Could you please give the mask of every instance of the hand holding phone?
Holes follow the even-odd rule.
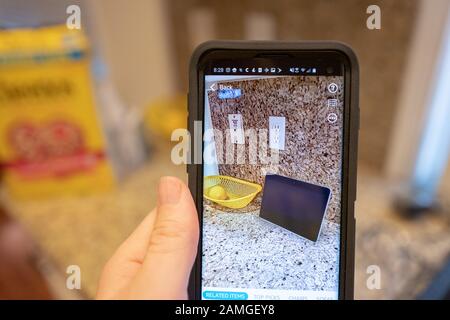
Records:
[[[358,67],[355,55],[347,46],[332,42],[238,42],[209,42],[199,47],[193,56],[190,73],[189,112],[189,127],[192,131],[195,121],[201,121],[204,135],[202,152],[205,156],[203,162],[189,165],[189,185],[196,202],[201,228],[199,252],[191,281],[191,296],[198,299],[336,299],[353,298],[354,217],[353,210],[356,193],[356,162],[359,113],[358,102]]]

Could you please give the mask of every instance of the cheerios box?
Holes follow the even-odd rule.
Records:
[[[93,82],[91,78],[89,48],[87,40],[81,31],[68,30],[64,25],[34,29],[20,29],[0,31],[0,161],[1,179],[12,195],[21,198],[31,198],[97,192],[111,189],[115,183],[112,167],[106,152],[106,143],[94,103]]]

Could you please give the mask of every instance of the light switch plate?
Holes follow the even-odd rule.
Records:
[[[272,149],[284,150],[285,148],[285,117],[281,117],[271,116],[269,118],[269,147]]]
[[[237,144],[245,144],[244,133],[242,117],[242,114],[229,114],[228,116],[229,122],[230,134],[232,143]]]

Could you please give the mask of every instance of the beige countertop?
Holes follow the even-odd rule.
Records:
[[[86,297],[94,297],[97,284],[102,267],[118,246],[132,231],[156,204],[156,189],[159,178],[164,175],[173,175],[186,180],[187,176],[184,166],[174,166],[170,160],[170,151],[166,150],[152,155],[148,163],[121,182],[119,186],[114,192],[83,197],[68,197],[45,200],[21,202],[14,202],[3,194],[2,199],[10,213],[22,222],[40,246],[56,267],[63,275],[68,265],[77,265],[81,267],[82,289]]]
[[[121,182],[116,191],[108,194],[99,194],[86,197],[67,197],[42,201],[18,202],[11,201],[3,192],[1,199],[11,214],[24,224],[52,264],[59,275],[60,289],[64,298],[64,279],[67,266],[76,264],[81,268],[83,294],[89,298],[94,297],[99,276],[104,264],[118,246],[140,222],[156,203],[156,189],[159,177],[165,175],[172,175],[186,179],[185,166],[174,166],[170,160],[170,149],[153,154],[148,163]],[[425,286],[439,268],[450,252],[450,226],[448,214],[431,215],[411,221],[400,218],[391,208],[392,190],[386,187],[386,182],[367,170],[359,170],[358,201],[356,208],[357,224],[357,233],[355,287],[355,298],[412,298]],[[382,273],[381,290],[370,290],[366,288],[367,267],[371,265],[378,265]]]

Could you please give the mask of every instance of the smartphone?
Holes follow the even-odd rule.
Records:
[[[188,99],[189,109],[188,126],[192,137],[188,168],[190,189],[197,205],[201,230],[198,255],[190,280],[189,293],[192,299],[232,300],[307,299],[351,299],[353,295],[354,259],[354,204],[356,197],[356,166],[359,123],[358,90],[359,76],[357,58],[348,46],[335,42],[304,42],[215,41],[201,44],[191,58]]]

